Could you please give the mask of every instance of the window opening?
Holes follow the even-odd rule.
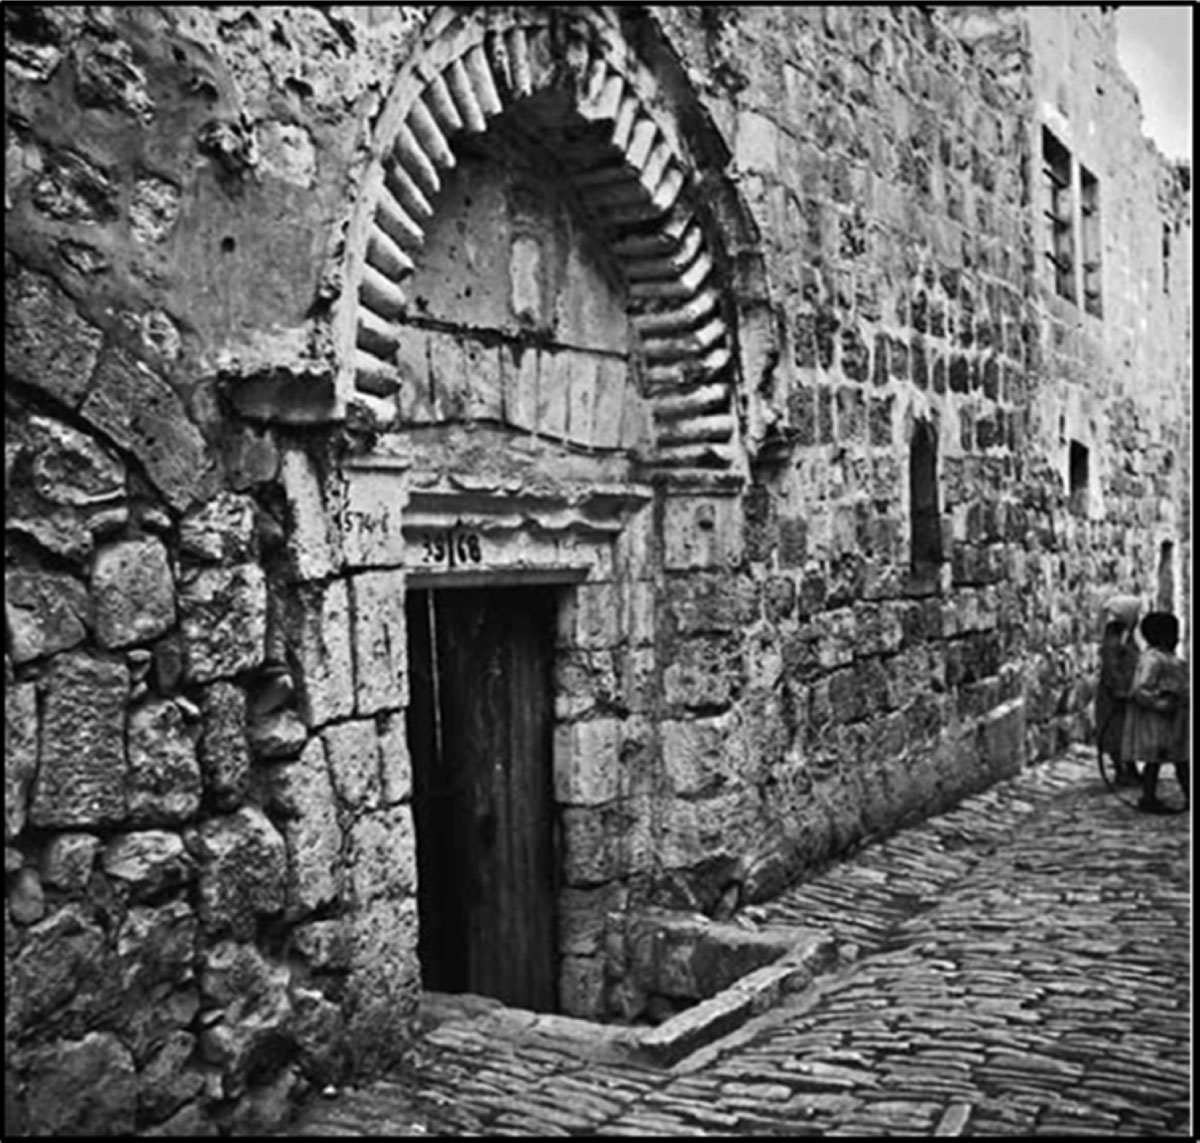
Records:
[[[1162,292],[1165,296],[1170,294],[1170,287],[1171,229],[1169,223],[1164,222],[1162,229]]]
[[[1088,514],[1089,463],[1089,449],[1079,442],[1073,440],[1070,444],[1069,461],[1069,509],[1073,514],[1083,517]]]
[[[1080,197],[1083,299],[1085,311],[1097,317],[1102,317],[1101,284],[1101,241],[1099,187],[1097,178],[1081,165],[1080,170]]]
[[[1052,267],[1056,294],[1073,302],[1076,300],[1074,255],[1072,186],[1070,153],[1047,128],[1042,129],[1043,170],[1047,193],[1045,210],[1048,226],[1046,255]]]
[[[937,478],[937,438],[933,426],[926,422],[919,422],[914,429],[911,447],[909,471],[910,490],[912,565],[916,572],[932,572],[943,559],[941,528]]]
[[[1158,581],[1157,604],[1159,610],[1174,612],[1174,545],[1173,541],[1168,540],[1161,543],[1158,573]]]

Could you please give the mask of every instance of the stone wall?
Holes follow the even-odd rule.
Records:
[[[651,998],[605,971],[606,940],[658,906],[728,916],[839,853],[936,810],[1089,732],[1097,604],[1113,588],[1172,600],[1190,622],[1190,187],[1140,136],[1135,96],[1115,65],[1111,20],[1090,10],[706,5],[471,14],[421,7],[17,7],[6,15],[6,1132],[265,1130],[301,1092],[396,1059],[420,988],[404,599],[410,584],[539,582],[555,593],[559,614],[552,765],[559,843],[558,942],[560,1006],[577,1015],[641,1018]],[[1043,255],[1041,132],[1046,125],[1100,184],[1103,317],[1058,298]],[[451,524],[469,528],[484,555],[466,571],[428,564],[426,541]],[[441,143],[434,65],[452,78],[459,108],[497,104]],[[412,177],[429,181],[430,217],[412,224]],[[439,127],[413,113],[415,61]]]

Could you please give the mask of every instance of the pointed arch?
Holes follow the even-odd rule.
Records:
[[[602,6],[529,6],[442,7],[430,17],[375,126],[371,159],[349,235],[341,329],[344,367],[340,388],[341,401],[365,403],[386,424],[395,423],[399,377],[394,358],[405,332],[408,280],[417,269],[438,193],[456,162],[455,141],[487,132],[491,121],[510,110],[528,127],[552,139],[566,176],[623,276],[642,371],[641,386],[654,414],[654,465],[666,468],[731,469],[739,459],[735,309],[729,294],[696,165],[669,100],[624,34],[619,14]]]

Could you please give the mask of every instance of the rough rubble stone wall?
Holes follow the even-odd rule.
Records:
[[[419,989],[403,600],[411,553],[400,528],[420,515],[375,464],[395,445],[407,472],[413,450],[321,419],[337,375],[328,323],[371,125],[430,10],[420,7],[16,7],[6,14],[6,1132],[255,1130],[273,1125],[296,1093],[395,1057]],[[681,69],[731,160],[703,177],[744,205],[755,274],[725,272],[722,287],[753,291],[755,321],[740,298],[743,435],[754,449],[744,485],[661,483],[578,559],[587,581],[563,593],[556,678],[555,780],[564,848],[558,901],[562,1004],[577,1014],[643,1016],[649,998],[623,970],[625,924],[646,906],[681,906],[721,917],[844,849],[946,804],[1088,731],[1097,602],[1113,586],[1157,597],[1161,543],[1174,542],[1176,605],[1189,599],[1190,198],[1140,137],[1133,95],[1114,67],[1110,27],[1090,10],[1064,22],[1035,10],[709,5],[651,8],[663,36],[634,39],[657,66]],[[1046,102],[1062,139],[1102,182],[1105,316],[1101,322],[1060,305],[1045,277],[1036,189]],[[597,462],[434,425],[415,453],[428,472],[564,492],[584,480],[631,480],[625,456]],[[908,455],[918,422],[936,432],[943,563],[913,572]],[[1086,519],[1067,510],[1069,439],[1090,445],[1092,496]],[[1174,227],[1168,293],[1160,289],[1162,220]],[[598,533],[617,519],[568,505]],[[236,416],[236,407],[284,414],[271,423]]]
[[[395,69],[421,11],[33,6],[6,12],[6,769],[6,1133],[258,1131],[276,1124],[293,1093],[396,1055],[417,990],[410,789],[403,723],[403,635],[378,643],[403,599],[381,575],[347,573],[324,559],[325,508],[314,525],[315,464],[330,464],[333,445],[230,419],[219,391],[222,376],[265,369],[321,383],[323,275],[352,184],[359,129]]]

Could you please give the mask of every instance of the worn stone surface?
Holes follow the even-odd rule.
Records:
[[[286,816],[284,829],[287,845],[287,897],[289,913],[299,917],[337,899],[341,889],[342,867],[339,857],[342,845],[342,833],[336,810],[336,802],[323,740],[316,737],[310,741],[297,761],[277,765],[272,776],[273,805]]]
[[[175,596],[173,576],[165,547],[157,539],[131,541],[104,547],[97,552],[93,568],[91,584],[97,639],[105,648],[117,648],[152,639],[169,629],[175,623]]]
[[[255,564],[243,564],[231,568],[205,569],[185,575],[180,585],[179,600],[180,621],[186,645],[188,677],[193,681],[201,682],[230,677],[259,665],[263,660],[266,632],[266,588],[264,572]]]
[[[31,785],[36,774],[38,762],[38,719],[36,686],[32,683],[17,684],[5,681],[5,843],[20,835],[26,820]]]
[[[89,833],[63,833],[55,836],[47,844],[41,855],[40,867],[41,879],[45,884],[62,891],[74,894],[81,892],[88,884],[101,844],[99,837]]]
[[[129,715],[127,735],[128,765],[127,791],[129,820],[136,824],[154,826],[184,822],[194,817],[199,809],[202,788],[200,767],[192,737],[187,731],[178,705],[170,700],[151,702],[135,709]]]
[[[5,284],[5,371],[13,378],[38,388],[69,406],[77,404],[86,391],[99,354],[102,333],[78,315],[69,299],[55,283],[44,276],[28,272],[8,273],[6,267]]]
[[[205,822],[196,831],[196,851],[199,864],[199,915],[209,932],[230,934],[243,939],[252,936],[259,918],[279,914],[285,905],[287,874],[287,853],[283,838],[261,811],[252,807],[245,807],[233,814]]]
[[[132,1132],[136,1115],[138,1083],[134,1065],[129,1053],[115,1036],[105,1033],[91,1033],[79,1041],[48,1050],[35,1061],[29,1083],[28,1110],[31,1131],[36,1134],[70,1135],[125,1134]]]
[[[125,884],[134,897],[152,897],[190,881],[195,876],[195,862],[186,850],[181,836],[177,833],[161,830],[144,830],[116,836],[105,845],[101,858],[101,866],[107,875]]]
[[[244,562],[253,557],[253,545],[255,534],[255,504],[248,496],[222,492],[202,507],[184,516],[180,526],[180,548],[183,554],[194,559],[221,564],[235,564]]]
[[[74,577],[52,572],[14,569],[5,575],[5,613],[13,662],[21,663],[76,646],[86,638],[91,609],[86,588]]]
[[[203,730],[198,746],[198,754],[206,791],[214,798],[215,805],[222,809],[234,808],[243,801],[248,787],[250,760],[246,729],[246,693],[239,687],[229,682],[216,682],[206,689],[202,706]]]
[[[49,827],[112,826],[124,820],[127,807],[125,727],[128,675],[125,666],[82,654],[59,655],[43,678],[42,731],[37,777],[33,789],[29,819],[36,825]]]
[[[207,447],[177,394],[145,365],[116,350],[109,349],[100,358],[93,387],[81,410],[83,415],[120,446],[134,454],[169,503],[181,510],[202,496],[211,468]]]

